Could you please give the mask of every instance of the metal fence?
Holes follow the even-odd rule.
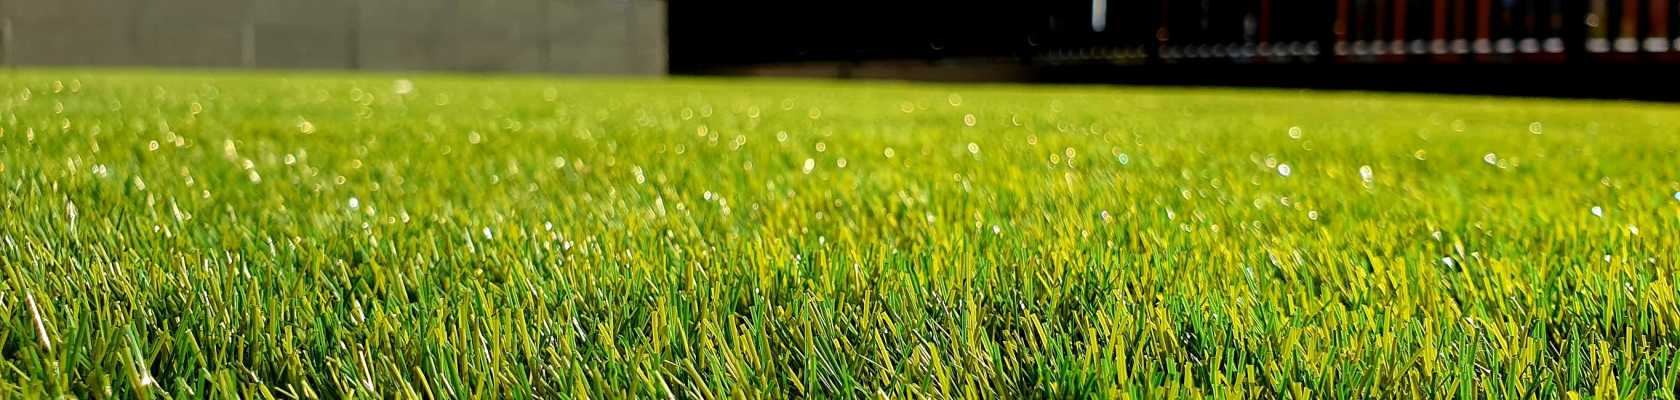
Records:
[[[0,63],[7,65],[35,65],[148,66],[488,71],[650,75],[666,73],[666,3],[661,0],[0,0]]]

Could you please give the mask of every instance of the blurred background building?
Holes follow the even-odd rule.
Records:
[[[670,5],[671,71],[679,74],[764,75],[825,77],[1244,86],[1279,86],[1591,97],[1680,99],[1669,77],[1680,63],[1680,0],[1077,0],[997,3],[949,1],[907,2],[860,0],[845,2],[698,2],[673,0]]]
[[[1189,63],[1326,63],[1349,64],[1394,63],[1485,63],[1508,64],[1583,62],[1634,63],[1680,61],[1680,29],[1670,24],[1680,19],[1680,0],[1081,0],[983,4],[949,1],[923,2],[859,1],[836,3],[673,2],[671,24],[673,71],[698,72],[735,66],[823,61],[1008,59],[1029,65]]]
[[[666,72],[665,2],[661,0],[41,0],[0,0],[0,61],[7,65],[49,65],[217,67],[486,71],[611,74],[662,74]]]
[[[844,2],[659,0],[0,0],[0,63],[7,65],[91,65],[483,71],[607,74],[763,75],[841,78],[1287,86],[1609,97],[1673,97],[1667,76],[1680,62],[1680,0],[1059,0],[1002,2],[853,0]]]

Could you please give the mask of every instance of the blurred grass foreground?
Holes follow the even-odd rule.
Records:
[[[1650,104],[1278,91],[941,85],[704,79],[603,80],[415,75],[140,72],[42,69],[6,72],[0,83],[0,398],[683,397],[1495,397],[1675,397],[1680,360],[1675,280],[1680,243],[1680,107]]]

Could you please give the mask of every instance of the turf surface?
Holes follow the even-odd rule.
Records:
[[[1663,105],[1280,91],[932,85],[713,80],[631,81],[429,75],[361,75],[93,70],[8,70],[0,79],[0,398],[403,397],[1100,397],[1189,395],[1263,397],[1675,397],[1680,364],[1676,281],[1680,246],[1680,107]]]

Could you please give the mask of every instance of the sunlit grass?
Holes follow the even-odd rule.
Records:
[[[549,78],[25,70],[0,76],[0,398],[405,397],[1167,397],[1675,397],[1680,360],[1675,280],[1680,246],[1680,106],[1281,91],[930,85],[711,80],[610,81]]]

